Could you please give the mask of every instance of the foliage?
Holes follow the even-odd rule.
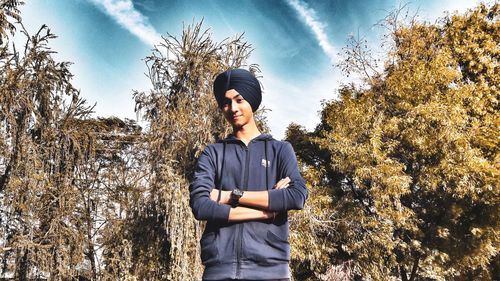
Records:
[[[140,128],[133,121],[114,118],[90,119],[89,115],[92,111],[71,83],[70,63],[54,61],[49,43],[55,37],[45,25],[34,35],[29,35],[20,22],[14,23],[8,19],[20,20],[17,8],[20,3],[16,1],[1,1],[0,25],[4,42],[0,55],[0,218],[1,277],[12,277],[17,280],[31,280],[35,278],[94,280],[103,275],[100,261],[102,248],[111,247],[105,243],[112,239],[110,228],[116,228],[113,224],[115,218],[123,215],[128,196],[136,195],[142,173],[137,173],[140,169]],[[21,52],[15,48],[7,31],[12,35],[18,26],[21,36],[25,36],[26,44]],[[127,188],[136,192],[127,193]]]
[[[0,32],[5,44],[1,47],[0,58],[0,212],[0,241],[2,252],[2,273],[11,272],[16,280],[22,280],[49,275],[55,280],[78,275],[78,265],[82,263],[84,247],[79,241],[83,240],[84,231],[80,226],[79,213],[71,211],[78,208],[78,187],[72,182],[73,174],[77,166],[85,162],[85,147],[75,141],[77,132],[73,126],[73,120],[86,117],[93,109],[86,105],[70,82],[72,76],[68,68],[70,63],[54,61],[48,42],[55,37],[45,25],[31,37],[21,25],[21,32],[26,38],[26,44],[22,52],[17,50],[6,35],[6,31],[14,32],[15,26],[8,18],[19,20],[17,1],[1,1]]]
[[[19,22],[21,19],[19,12],[18,6],[22,5],[23,2],[16,0],[0,0],[0,47],[4,41],[4,37],[7,38],[8,33],[13,34],[16,29],[14,23],[10,20],[15,20]]]
[[[324,103],[321,122],[313,133],[294,125],[288,128],[288,138],[295,146],[308,171],[313,170],[317,174],[309,179],[314,191],[312,200],[326,200],[325,194],[330,194],[332,202],[319,209],[310,208],[310,220],[328,217],[327,225],[335,226],[329,231],[315,223],[310,222],[303,226],[314,229],[313,240],[298,241],[305,263],[326,265],[326,257],[313,255],[318,247],[310,247],[314,244],[328,246],[330,262],[335,265],[350,261],[357,277],[366,280],[382,280],[393,278],[404,280],[492,280],[498,263],[499,231],[499,179],[498,90],[499,80],[498,69],[500,25],[498,21],[499,5],[481,5],[465,14],[447,17],[439,24],[420,23],[414,20],[405,24],[392,18],[392,46],[389,50],[383,73],[368,75],[363,86],[346,85],[339,92],[341,98]],[[366,63],[359,57],[351,71],[363,70],[359,63]]]

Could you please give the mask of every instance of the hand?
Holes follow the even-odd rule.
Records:
[[[230,200],[231,191],[226,191],[222,190],[220,201],[221,204],[229,204]],[[215,188],[210,192],[210,199],[216,202],[219,194],[219,190]]]
[[[277,182],[273,187],[274,189],[278,189],[287,188],[289,185],[290,181],[291,181],[289,177],[285,177],[287,178],[284,178]]]

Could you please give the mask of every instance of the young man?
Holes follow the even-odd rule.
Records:
[[[289,270],[290,246],[288,240],[288,218],[287,211],[293,209],[302,209],[308,194],[304,181],[299,172],[295,155],[290,143],[276,140],[267,134],[261,134],[256,125],[254,114],[261,102],[261,91],[259,81],[249,72],[242,69],[232,69],[219,74],[214,81],[214,95],[226,119],[233,126],[233,133],[219,143],[208,145],[200,157],[190,187],[190,205],[196,220],[207,220],[206,227],[201,239],[201,258],[205,268],[202,280],[289,280],[290,276]]]

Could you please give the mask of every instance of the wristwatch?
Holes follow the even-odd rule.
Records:
[[[230,204],[233,208],[238,206],[239,205],[239,201],[241,197],[242,197],[244,192],[241,190],[237,188],[235,188],[231,193],[230,200]]]

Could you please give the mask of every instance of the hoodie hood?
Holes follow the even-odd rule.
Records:
[[[271,134],[262,133],[256,137],[250,141],[267,141],[274,140],[274,139]],[[232,142],[236,142],[241,141],[241,140],[235,137],[234,134],[229,134],[225,139],[218,141],[221,142],[225,142],[223,143]]]

